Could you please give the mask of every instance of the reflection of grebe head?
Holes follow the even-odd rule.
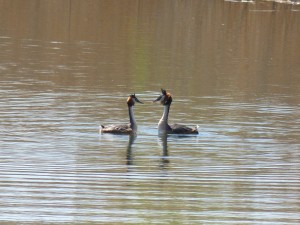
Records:
[[[161,95],[155,100],[152,102],[161,101],[159,102],[163,105],[171,105],[172,102],[172,98],[171,94],[164,89],[161,89],[162,95]]]
[[[127,101],[127,105],[130,107],[134,106],[135,102],[137,102],[143,104],[142,102],[138,100],[138,98],[134,95],[136,94],[132,94],[128,97]]]

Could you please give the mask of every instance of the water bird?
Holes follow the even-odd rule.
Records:
[[[119,124],[105,125],[101,125],[100,128],[100,132],[103,133],[122,134],[135,134],[137,130],[137,124],[134,117],[133,106],[135,105],[135,101],[136,102],[143,104],[135,95],[136,94],[132,94],[128,97],[127,102],[129,114],[129,118],[130,122],[129,124]]]
[[[196,128],[191,128],[184,125],[176,124],[169,125],[168,123],[168,119],[170,108],[172,101],[172,97],[170,93],[163,89],[161,89],[162,95],[160,95],[157,99],[152,102],[155,102],[160,101],[160,102],[164,107],[163,115],[162,116],[158,124],[158,130],[159,134],[165,134],[163,133],[170,134],[198,134],[198,126],[194,127]]]

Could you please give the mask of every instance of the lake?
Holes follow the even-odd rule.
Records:
[[[141,0],[106,1],[96,0],[79,1],[27,0],[0,0],[0,109],[0,224],[248,224],[300,224],[300,6],[299,1],[267,1],[155,0],[151,1]],[[163,113],[163,106],[151,102],[160,95],[160,88],[164,88],[174,96],[168,121],[191,126],[199,125],[199,135],[178,135],[158,136],[157,124]],[[98,133],[100,124],[129,123],[126,100],[133,92],[144,104],[135,104],[134,111],[138,129],[137,136],[102,134]]]

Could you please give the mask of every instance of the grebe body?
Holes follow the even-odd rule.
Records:
[[[184,125],[179,124],[175,124],[169,125],[168,123],[168,119],[170,108],[172,101],[172,97],[170,93],[166,92],[166,90],[162,89],[161,88],[162,94],[155,100],[152,102],[160,101],[160,102],[164,107],[163,115],[158,124],[158,130],[159,134],[198,134],[198,127],[192,128],[188,127]]]
[[[129,116],[130,123],[128,124],[119,124],[105,125],[101,125],[100,128],[100,132],[103,133],[122,134],[132,134],[136,133],[137,129],[137,124],[134,117],[133,107],[136,101],[137,102],[143,104],[141,101],[139,101],[135,94],[133,94],[128,97],[127,101]]]

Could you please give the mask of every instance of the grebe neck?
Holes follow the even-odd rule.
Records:
[[[170,105],[164,105],[164,109],[163,114],[158,124],[158,127],[159,133],[164,133],[171,129],[170,128],[168,124],[168,118],[170,107]]]
[[[130,106],[128,108],[129,113],[130,125],[133,130],[137,130],[137,126],[134,116],[133,108],[134,107]]]

